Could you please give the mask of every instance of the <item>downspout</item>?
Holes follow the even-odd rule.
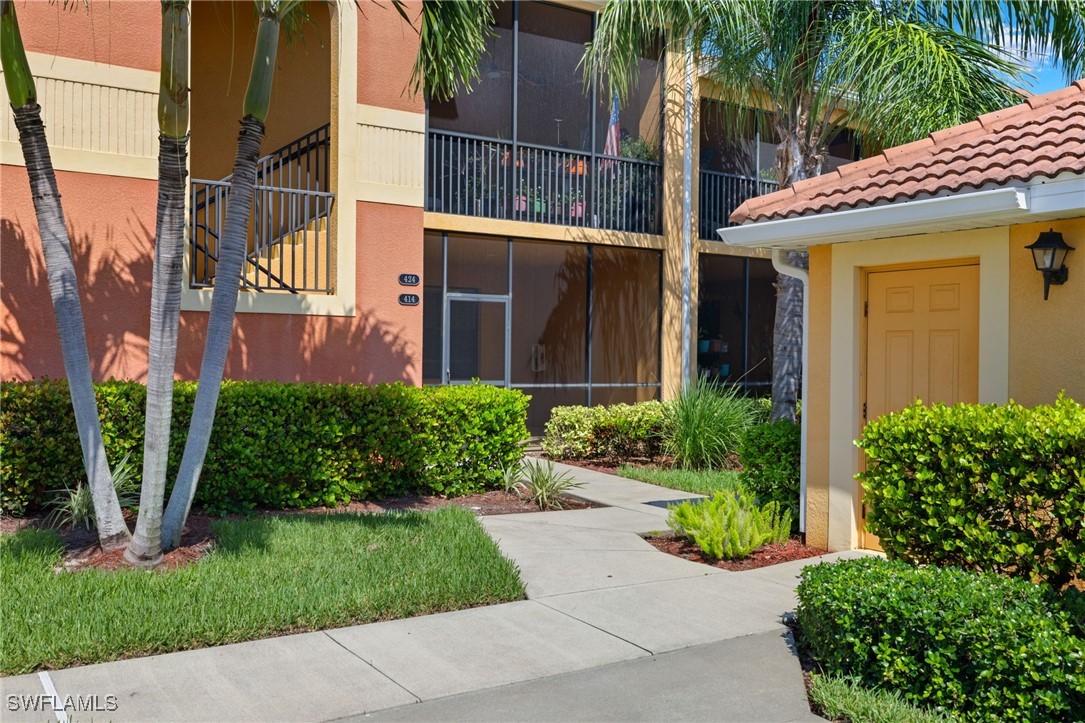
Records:
[[[686,66],[684,96],[684,137],[683,160],[682,211],[683,222],[682,229],[682,335],[681,372],[682,388],[686,386],[690,378],[691,362],[691,273],[692,251],[692,161],[693,139],[693,89],[694,65],[693,52],[689,49],[686,59]]]
[[[802,367],[801,378],[802,398],[808,397],[808,351],[809,317],[808,291],[809,277],[807,270],[789,263],[783,249],[772,249],[772,265],[778,273],[800,280],[803,284],[802,329]],[[804,409],[800,419],[800,434],[801,440],[800,469],[799,531],[805,534],[807,485],[808,415]]]

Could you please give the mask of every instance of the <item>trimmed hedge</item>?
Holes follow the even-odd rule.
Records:
[[[752,426],[746,432],[739,449],[739,454],[743,469],[743,486],[755,495],[762,504],[772,501],[777,503],[781,509],[790,509],[797,524],[800,496],[800,476],[801,438],[800,425],[787,421]]]
[[[806,567],[798,591],[797,619],[801,630],[801,641],[827,673],[858,678],[864,685],[898,691],[918,704],[951,709],[966,720],[1085,720],[1085,639],[1073,635],[1068,614],[1057,606],[1048,587],[992,573],[973,573],[954,568],[914,568],[900,561],[867,558]]]
[[[1057,588],[1082,575],[1085,561],[1085,407],[1061,395],[1055,404],[1028,409],[1014,403],[1003,405],[911,406],[868,423],[859,445],[871,459],[867,471],[859,476],[871,508],[866,522],[889,556],[921,564],[951,565],[1046,580]]]
[[[620,404],[590,407],[578,406],[555,407],[545,428],[541,447],[551,459],[607,459],[654,458],[661,454],[664,441],[664,407],[661,402],[653,400],[632,404]]]
[[[528,436],[526,425],[527,396],[519,392],[480,385],[416,388],[403,385],[289,384],[274,382],[224,381],[210,444],[195,502],[210,512],[244,511],[259,508],[302,508],[417,493],[467,494],[499,486],[502,470],[521,459],[520,442]],[[70,399],[65,380],[0,384],[0,511],[19,516],[37,510],[47,491],[85,479]],[[142,464],[145,387],[139,383],[111,381],[96,385],[104,439],[111,461],[128,453],[139,470]],[[197,384],[179,381],[175,386],[168,482],[173,482],[183,449]]]

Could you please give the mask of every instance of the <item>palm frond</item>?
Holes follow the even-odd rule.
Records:
[[[427,0],[422,5],[420,20],[420,47],[411,76],[410,88],[413,95],[423,91],[430,97],[440,99],[450,98],[459,88],[470,92],[472,82],[478,78],[478,63],[492,30],[494,3],[490,0]],[[405,16],[402,6],[396,5],[398,11]]]
[[[586,78],[591,82],[601,83],[624,99],[637,82],[639,59],[654,50],[658,52],[692,53],[699,58],[712,33],[735,32],[748,25],[747,19],[764,0],[733,0],[724,3],[710,0],[612,0],[599,12],[594,40],[588,44],[582,67]]]
[[[913,10],[927,22],[956,30],[966,35],[991,44],[1003,47],[1013,46],[1026,57],[1049,57],[1062,72],[1067,84],[1085,75],[1085,0],[916,0]]]
[[[1020,97],[1012,88],[1024,71],[1021,65],[998,47],[948,28],[920,21],[912,22],[888,18],[874,10],[853,16],[838,34],[833,63],[826,76],[826,83],[846,90],[846,121],[861,129],[867,150],[901,144],[924,136],[933,131],[966,122],[982,114],[1020,102]]]

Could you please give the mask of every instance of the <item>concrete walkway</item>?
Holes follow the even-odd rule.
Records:
[[[735,574],[660,553],[639,535],[666,529],[666,510],[646,503],[694,496],[579,468],[560,466],[585,484],[577,495],[610,506],[598,509],[496,516],[481,520],[506,555],[517,563],[527,587],[528,601],[291,636],[2,679],[3,720],[43,720],[42,710],[23,715],[12,710],[10,696],[80,696],[100,709],[90,714],[69,712],[72,720],[329,720],[358,717],[380,720],[816,720],[807,708],[800,669],[780,617],[794,606],[794,588],[800,568],[823,557]]]

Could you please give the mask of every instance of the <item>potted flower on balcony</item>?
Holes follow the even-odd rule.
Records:
[[[565,193],[563,199],[563,206],[567,209],[568,218],[575,218],[579,219],[584,217],[584,202],[582,189],[575,189]]]
[[[527,212],[530,208],[536,214],[545,214],[547,210],[547,202],[541,187],[532,189],[525,183],[521,182],[520,190],[514,199],[514,210],[521,213]]]

